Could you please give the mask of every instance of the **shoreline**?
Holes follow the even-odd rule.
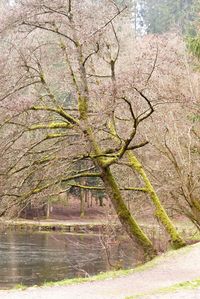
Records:
[[[173,260],[177,258],[181,255],[184,256],[190,253],[194,249],[200,247],[200,243],[192,245],[189,245],[183,248],[176,250],[170,250],[162,254],[157,256],[151,260],[145,263],[138,265],[134,268],[130,269],[125,269],[102,272],[96,275],[88,277],[82,278],[77,278],[65,279],[58,281],[52,281],[46,282],[41,285],[25,286],[27,285],[20,284],[10,289],[0,289],[0,294],[7,292],[13,292],[19,290],[19,291],[37,289],[42,289],[54,287],[60,287],[76,285],[80,285],[86,283],[101,282],[109,280],[111,281],[116,278],[120,278],[127,277],[130,275],[140,273],[145,273],[146,271],[150,271],[154,269],[161,264],[166,262],[169,260]]]
[[[0,221],[0,228],[4,229],[8,228],[12,229],[16,229],[30,231],[57,231],[73,233],[97,232],[101,229],[103,229],[106,225],[110,224],[108,222],[104,221],[99,221],[95,220],[85,221],[79,220],[81,221],[73,220],[56,220],[52,219],[44,220],[46,219],[35,220],[21,219],[13,220],[9,220],[5,219]]]

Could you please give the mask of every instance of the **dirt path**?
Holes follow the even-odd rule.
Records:
[[[148,264],[142,269],[136,271],[131,275],[103,281],[82,284],[62,287],[56,287],[28,289],[24,291],[0,291],[0,299],[125,299],[125,297],[136,295],[136,294],[149,292],[158,289],[170,286],[184,281],[196,279],[200,277],[200,243],[191,246],[174,252],[169,253],[163,257],[158,258]],[[200,290],[195,290],[187,297],[171,297],[169,294],[168,297],[155,297],[157,296],[145,297],[150,299],[159,298],[163,298],[167,299],[174,298],[196,298],[200,298]]]

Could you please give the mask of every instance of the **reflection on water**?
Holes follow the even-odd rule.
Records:
[[[46,281],[55,281],[80,276],[93,275],[103,271],[110,270],[110,268],[105,248],[103,248],[101,240],[98,236],[80,235],[70,235],[55,233],[8,232],[9,233],[0,233],[0,288],[8,288],[20,283],[27,285],[32,285],[44,283]],[[127,242],[124,241],[109,245],[109,252],[111,256],[111,263],[115,264],[120,261],[122,267],[127,268],[133,266],[136,261],[136,257],[134,257],[133,247]]]

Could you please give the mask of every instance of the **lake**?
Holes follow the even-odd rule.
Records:
[[[83,277],[96,274],[104,271],[113,270],[113,266],[119,266],[123,268],[130,268],[135,266],[138,262],[140,258],[139,252],[133,249],[131,242],[125,239],[119,240],[110,240],[105,237],[94,235],[89,235],[85,234],[80,235],[76,234],[72,235],[55,232],[48,233],[40,232],[23,232],[9,231],[0,233],[0,288],[4,289],[16,286],[16,284],[21,284],[29,286],[36,285],[40,285],[48,281],[56,281],[68,278]]]

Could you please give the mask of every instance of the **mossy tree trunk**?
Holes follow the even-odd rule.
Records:
[[[182,247],[186,245],[184,241],[176,229],[166,212],[165,209],[161,203],[159,198],[156,193],[151,183],[146,174],[142,165],[131,151],[128,151],[127,154],[130,164],[133,170],[137,172],[140,176],[145,185],[146,191],[155,207],[155,215],[157,218],[163,225],[165,229],[169,235],[174,249],[177,249]]]
[[[100,169],[101,177],[104,184],[106,193],[108,194],[110,198],[119,220],[124,228],[131,239],[135,242],[143,249],[145,253],[147,258],[149,259],[153,258],[156,254],[156,250],[154,248],[152,243],[135,219],[134,219],[126,205],[121,193],[119,186],[118,186],[109,166],[107,166],[107,159],[101,158],[103,153],[97,143],[94,135],[91,129],[86,126],[87,136],[90,142],[92,148],[96,157],[93,160],[94,164]]]
[[[105,167],[106,160],[102,158],[94,158],[93,160],[95,165],[98,165],[102,173],[102,179],[104,183],[106,191],[109,196],[110,197],[115,210],[122,225],[125,229],[130,238],[137,242],[143,249],[150,258],[156,255],[156,253],[151,242],[135,220],[131,215],[123,199],[119,188],[111,172],[109,167]],[[88,121],[87,112],[88,114],[88,101],[89,97],[87,93],[87,81],[85,72],[86,71],[82,72],[83,82],[83,87],[85,84],[84,96],[79,96],[79,108],[80,116],[84,129],[85,134],[90,144],[94,154],[96,157],[100,157],[104,154],[96,141],[95,135]],[[80,65],[82,60],[82,56],[79,49],[78,53]],[[83,70],[80,66],[80,72]]]
[[[88,106],[90,102],[89,87],[88,89],[87,74],[82,49],[82,45],[78,42],[76,30],[74,26],[73,17],[70,17],[71,26],[74,32],[73,37],[75,41],[75,50],[77,55],[78,69],[79,77],[78,75],[77,82],[75,77],[72,78],[75,83],[75,86],[77,90],[78,100],[79,121],[75,123],[81,128],[81,129],[86,139],[90,145],[91,153],[91,159],[96,167],[98,167],[101,173],[101,178],[104,183],[106,191],[110,198],[120,221],[123,226],[130,237],[132,239],[138,243],[143,249],[147,255],[151,258],[156,255],[156,253],[151,242],[136,221],[131,215],[126,205],[119,188],[112,174],[108,165],[110,163],[99,145],[93,128],[89,121],[88,112]]]
[[[153,247],[152,243],[141,228],[137,222],[130,213],[123,199],[119,188],[111,172],[109,167],[103,169],[102,175],[102,179],[104,183],[106,191],[110,198],[114,207],[118,217],[122,225],[125,229],[131,239],[133,239],[136,243],[142,247],[147,255],[151,258],[156,255],[156,252]]]
[[[131,239],[135,242],[143,249],[146,254],[147,258],[149,259],[153,258],[156,254],[156,250],[154,248],[152,243],[148,237],[131,214],[125,203],[120,190],[112,173],[109,166],[105,166],[109,163],[107,159],[102,158],[103,152],[97,143],[95,136],[92,131],[87,122],[85,122],[85,132],[87,132],[87,137],[93,150],[95,157],[93,160],[94,164],[100,169],[101,174],[101,178],[104,184],[106,193],[108,194],[112,202],[112,204],[115,210],[119,220],[124,228]]]

